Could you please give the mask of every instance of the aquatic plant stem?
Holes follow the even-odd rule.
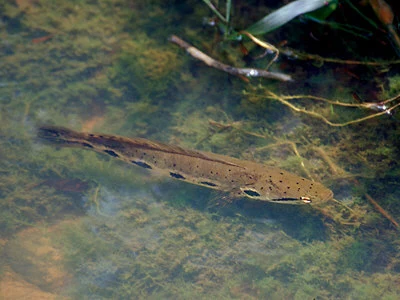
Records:
[[[268,138],[264,135],[253,132],[248,131],[243,129],[240,127],[241,123],[242,122],[233,122],[229,124],[225,124],[212,120],[210,120],[208,121],[210,125],[216,127],[220,130],[229,129],[227,128],[232,128],[239,131],[243,132],[245,134],[256,137],[265,139]]]
[[[226,22],[229,29],[230,18],[232,2],[231,0],[227,0],[226,5]]]
[[[357,119],[342,123],[334,123],[330,121],[325,117],[321,114],[298,107],[286,100],[291,99],[295,99],[300,97],[298,96],[283,96],[277,95],[270,91],[266,91],[267,95],[267,98],[276,100],[293,110],[297,112],[303,113],[305,114],[321,120],[325,123],[331,126],[336,127],[341,127],[362,122],[385,114],[389,114],[393,110],[399,106],[400,106],[400,102],[391,107],[387,109],[374,114],[369,115],[365,117]],[[347,106],[364,108],[368,108],[371,104],[366,103],[362,104],[349,104],[338,102],[333,101],[322,98],[307,96],[309,98],[321,100],[333,104],[343,106]],[[397,97],[390,99],[392,102],[392,99],[398,99],[398,95]],[[385,101],[381,103],[388,103]]]
[[[311,148],[311,149],[319,155],[325,162],[328,166],[330,170],[332,175],[344,174],[345,172],[333,162],[326,152],[320,147],[315,146]]]
[[[284,47],[286,48],[279,48],[280,53],[292,59],[301,60],[312,60],[322,62],[341,64],[354,65],[379,66],[384,66],[391,65],[400,64],[400,60],[384,61],[376,62],[378,61],[363,61],[349,60],[345,60],[334,58],[324,57],[314,54],[310,54],[298,51],[291,48]]]
[[[269,63],[266,68],[267,69],[276,61],[279,55],[279,50],[274,46],[257,38],[251,34],[245,31],[242,31],[238,33],[244,34],[250,38],[253,42],[262,47],[265,48],[265,49],[276,53],[274,57]]]
[[[226,23],[230,22],[229,21],[229,16],[230,12],[227,11],[227,16],[225,17],[223,16],[211,2],[210,0],[203,0],[204,3],[217,15],[219,19]],[[227,9],[228,7],[228,3],[227,4]],[[227,1],[229,2],[231,1]]]
[[[399,225],[390,214],[379,205],[368,193],[365,193],[365,196],[368,201],[373,205],[375,209],[391,222],[396,228],[397,230],[399,227]]]
[[[212,58],[196,48],[192,46],[183,40],[173,34],[169,39],[169,41],[176,44],[187,51],[191,56],[197,59],[203,61],[207,65],[216,69],[222,70],[227,73],[241,77],[261,77],[283,81],[290,81],[292,80],[291,76],[282,73],[270,72],[266,70],[262,69],[248,68],[237,68],[220,62]]]
[[[378,28],[378,26],[374,21],[367,17],[354,5],[352,3],[350,0],[345,0],[346,4],[351,8],[366,21],[373,27],[376,29]]]
[[[325,161],[328,165],[333,175],[344,174],[344,171],[335,164],[321,147],[313,147],[312,149],[320,155]],[[376,210],[386,218],[398,229],[399,225],[391,215],[385,210],[367,193],[364,194],[366,198],[373,206]],[[333,198],[331,200],[343,206],[350,211],[355,215],[356,215],[354,211],[349,207],[343,203]],[[359,186],[360,184],[359,180],[354,179],[355,184]]]

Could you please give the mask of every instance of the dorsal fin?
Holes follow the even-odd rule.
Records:
[[[232,166],[241,167],[240,165],[225,160],[212,153],[207,153],[194,150],[190,150],[182,148],[178,146],[170,145],[141,138],[128,138],[116,136],[101,134],[88,134],[87,140],[91,142],[98,143],[110,148],[117,149],[124,145],[130,145],[130,147],[134,147],[140,149],[156,151],[167,153],[180,155],[204,159],[204,160],[213,161],[221,163]]]

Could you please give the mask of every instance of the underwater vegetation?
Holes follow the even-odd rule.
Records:
[[[322,20],[316,22],[299,15],[269,33],[255,36],[261,43],[246,36],[241,43],[227,38],[221,26],[205,26],[203,19],[215,18],[215,13],[202,1],[35,1],[15,0],[0,4],[0,199],[0,284],[6,281],[9,268],[19,274],[28,271],[24,279],[42,290],[60,297],[108,299],[150,298],[287,299],[396,299],[400,297],[400,245],[395,225],[382,211],[399,221],[399,119],[397,106],[400,89],[396,48],[388,29],[399,24],[384,24],[368,2],[364,6],[344,1]],[[148,138],[188,148],[214,152],[276,166],[325,184],[335,192],[336,201],[318,211],[244,201],[226,201],[226,196],[182,183],[175,183],[89,152],[54,148],[36,141],[36,127],[42,124],[53,124],[81,130]],[[291,75],[293,82],[268,81],[264,78],[239,78],[207,67],[167,41],[172,34],[178,35],[217,60],[239,68],[265,68]],[[279,9],[278,3],[269,5],[255,1],[240,3],[220,1],[216,8],[226,17],[226,3],[231,3],[228,26],[239,32]],[[276,51],[261,59],[264,41],[279,49],[279,57],[270,65]],[[399,8],[397,2],[386,0],[394,13],[398,15]],[[54,262],[46,265],[44,253],[53,253]],[[366,194],[379,204],[381,211],[372,205]],[[339,124],[362,119],[341,127],[329,123]],[[336,30],[344,24],[351,32]]]

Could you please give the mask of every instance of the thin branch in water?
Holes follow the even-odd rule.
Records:
[[[309,60],[317,61],[323,63],[331,63],[351,65],[356,65],[377,66],[384,66],[391,65],[400,64],[400,60],[384,61],[365,61],[345,60],[333,58],[326,58],[318,55],[305,53],[289,48],[285,47],[278,50],[284,55],[291,58],[291,59],[304,60],[306,61]]]
[[[237,68],[220,62],[212,58],[173,34],[169,39],[169,41],[176,44],[187,51],[191,56],[197,59],[203,61],[207,65],[216,69],[221,70],[227,73],[241,77],[261,77],[283,81],[290,81],[292,80],[291,76],[282,73],[272,72],[263,69],[249,68]]]
[[[310,95],[294,95],[292,96],[281,96],[283,99],[290,100],[302,99],[307,98],[311,99],[325,102],[334,105],[346,107],[353,107],[369,109],[375,109],[376,106],[380,106],[385,105],[396,100],[400,99],[400,95],[398,95],[392,98],[382,101],[378,103],[374,102],[354,103],[348,103],[327,99],[327,98]]]
[[[276,100],[288,107],[292,110],[308,115],[321,120],[325,123],[331,126],[336,127],[341,127],[362,122],[385,114],[391,114],[392,111],[399,106],[400,106],[400,102],[389,108],[382,110],[379,112],[364,117],[349,121],[341,123],[334,123],[329,120],[321,114],[298,107],[288,101],[288,100],[293,99],[308,98],[323,101],[330,104],[343,106],[365,108],[374,109],[374,104],[376,108],[377,103],[350,104],[334,101],[327,99],[319,97],[311,96],[304,96],[300,95],[296,96],[284,96],[278,95],[272,92],[267,90],[267,98],[271,99]],[[384,101],[378,104],[384,104],[395,100],[400,98],[400,95],[393,98]]]

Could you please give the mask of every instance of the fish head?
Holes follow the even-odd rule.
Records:
[[[320,183],[309,180],[280,169],[268,168],[268,172],[258,178],[256,182],[252,182],[241,186],[240,188],[242,196],[245,196],[257,200],[285,204],[307,204],[316,205],[327,201],[333,198],[333,192],[329,189]]]

